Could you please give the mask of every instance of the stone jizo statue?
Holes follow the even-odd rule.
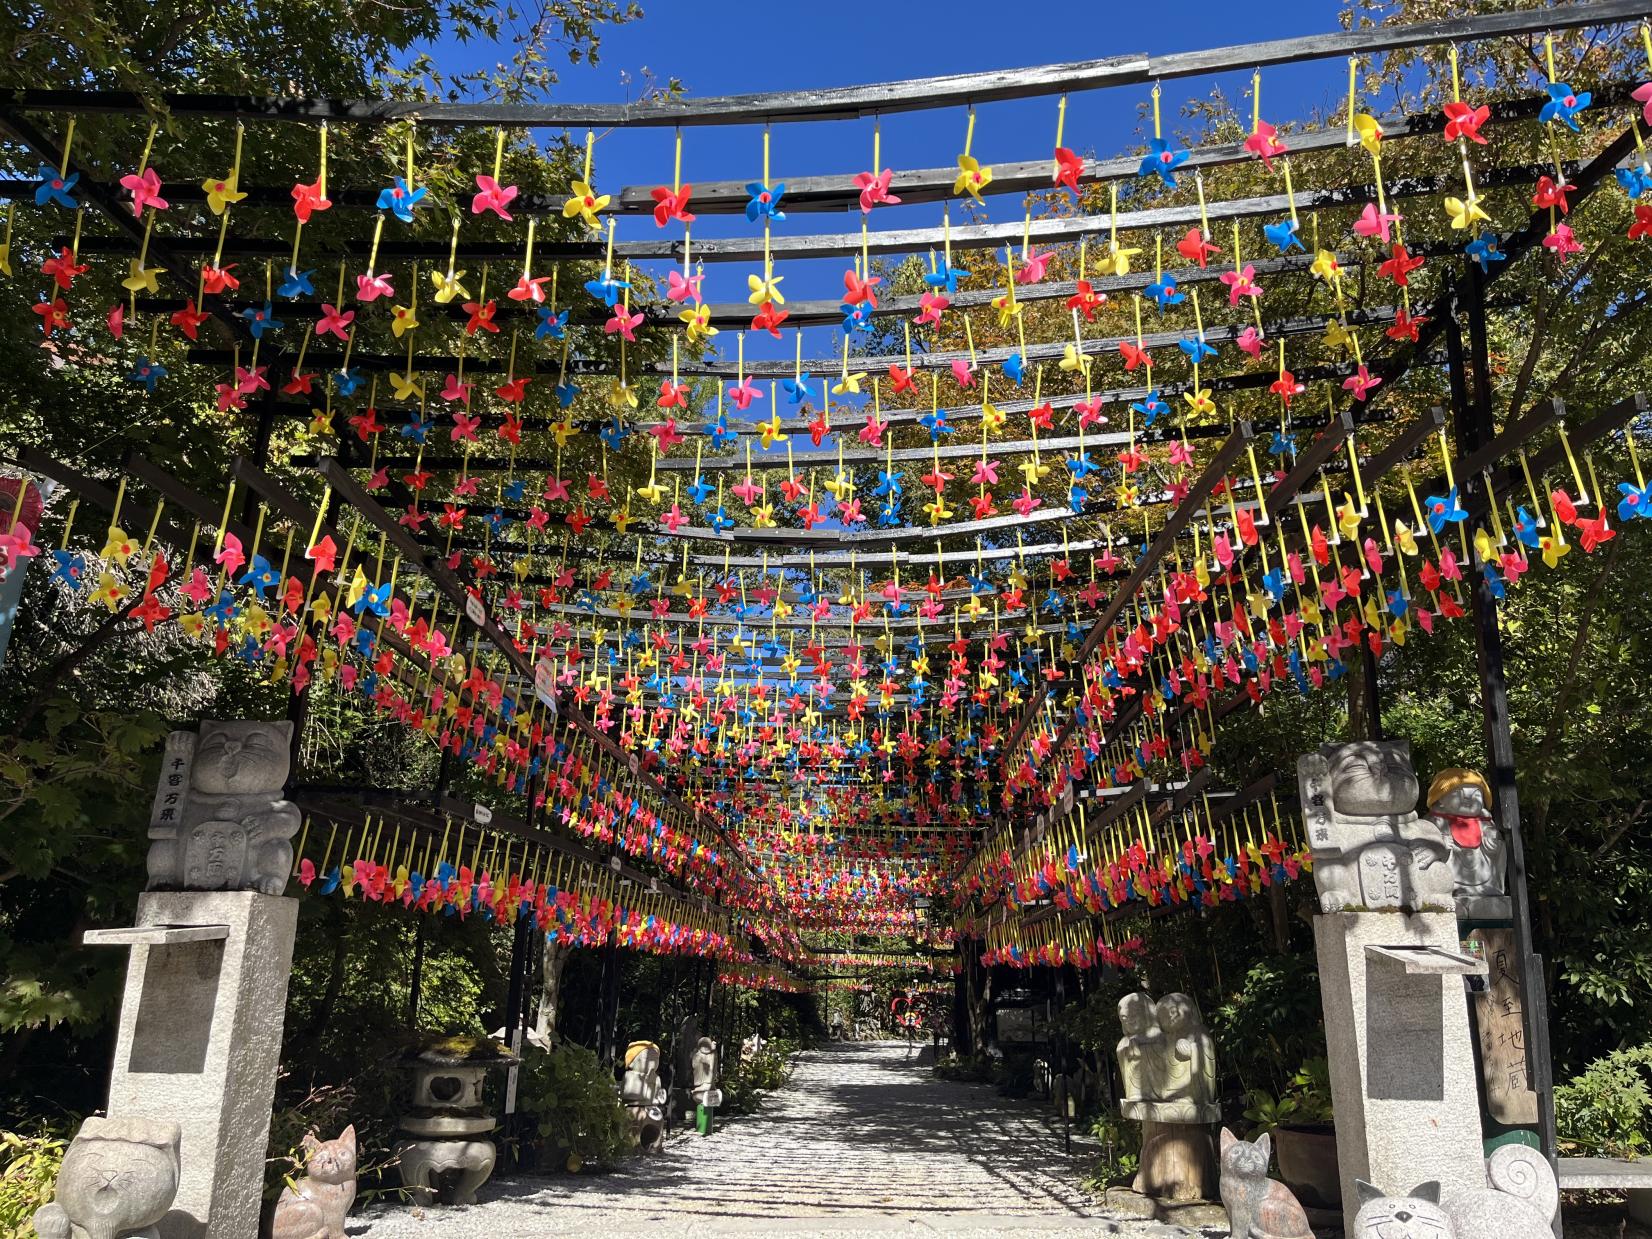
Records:
[[[621,1099],[631,1116],[640,1147],[646,1151],[656,1149],[663,1140],[666,1092],[659,1078],[660,1053],[658,1045],[650,1041],[638,1041],[629,1044],[624,1057],[625,1071],[621,1086]]]
[[[158,1239],[157,1225],[168,1213],[178,1188],[180,1129],[176,1123],[148,1119],[91,1117],[85,1121],[66,1152],[55,1186],[55,1200],[35,1211],[34,1227],[42,1239]]]
[[[1313,873],[1322,911],[1447,909],[1453,906],[1452,875],[1446,846],[1437,827],[1417,815],[1418,786],[1407,741],[1365,741],[1325,746],[1298,759],[1298,773],[1301,799],[1313,858]]]
[[[691,1059],[691,1095],[696,1105],[714,1107],[721,1100],[717,1088],[717,1044],[711,1037],[702,1036],[698,1040]]]
[[[202,721],[199,734],[180,730],[169,735],[149,830],[148,889],[255,890],[268,895],[281,895],[293,866],[292,839],[301,824],[300,810],[282,796],[290,767],[291,721]]]
[[[1120,1018],[1126,1034],[1117,1047],[1124,1096],[1119,1109],[1123,1117],[1154,1122],[1194,1124],[1211,1123],[1221,1118],[1217,1098],[1214,1044],[1191,997],[1178,993],[1167,994],[1155,1004],[1146,993],[1135,993],[1120,1001]]]
[[[1490,788],[1482,774],[1461,768],[1439,771],[1430,785],[1427,800],[1430,821],[1439,829],[1449,851],[1455,894],[1459,896],[1496,896],[1506,894],[1507,841],[1492,813]]]

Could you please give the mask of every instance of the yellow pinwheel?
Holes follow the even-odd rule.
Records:
[[[635,409],[639,407],[639,400],[635,388],[616,377],[610,383],[607,390],[608,403],[617,409]]]
[[[616,509],[610,514],[610,518],[617,532],[623,535],[628,531],[629,525],[633,519],[628,507],[624,509]]]
[[[112,612],[117,610],[128,592],[126,586],[110,572],[100,573],[97,589],[92,593],[92,599],[103,604]]]
[[[944,498],[938,493],[932,501],[924,505],[924,511],[930,515],[932,525],[937,525],[943,521],[951,518],[954,513],[952,509],[946,507]]]
[[[417,329],[420,325],[412,308],[400,305],[394,305],[392,314],[391,329],[395,338],[400,339],[408,331]]]
[[[1347,349],[1351,347],[1352,337],[1350,333],[1340,320],[1334,320],[1327,322],[1322,341],[1327,348],[1334,349]]]
[[[415,379],[413,374],[410,370],[406,375],[392,371],[389,376],[395,399],[411,401],[422,397],[424,393],[423,385]]]
[[[1479,205],[1478,198],[1472,195],[1467,201],[1449,196],[1444,199],[1444,209],[1451,221],[1451,229],[1460,231],[1470,229],[1474,223],[1481,221],[1489,222],[1489,216]]]
[[[122,529],[117,525],[110,525],[105,544],[99,555],[101,559],[112,561],[124,567],[138,549],[137,543]]]
[[[978,203],[982,202],[980,194],[991,182],[993,178],[992,168],[981,164],[977,159],[967,154],[961,154],[958,158],[959,173],[955,181],[953,189],[954,194],[967,194]]]
[[[998,314],[998,325],[1000,329],[1007,328],[1023,310],[1023,305],[1015,299],[1013,292],[1007,291],[992,299],[991,306]]]
[[[780,416],[776,411],[769,421],[760,423],[759,430],[762,446],[766,449],[774,444],[787,442],[789,437],[783,432]]]
[[[861,384],[868,377],[866,372],[846,373],[831,389],[833,394],[849,394],[858,395],[862,393]]]
[[[1337,525],[1343,537],[1349,539],[1356,537],[1362,518],[1352,496],[1345,491],[1343,505],[1338,508],[1336,516]]]
[[[209,178],[201,183],[205,194],[208,207],[214,215],[222,215],[227,206],[243,201],[247,195],[237,189],[238,172],[233,170],[223,178]]]
[[[1141,253],[1140,248],[1122,248],[1115,242],[1110,242],[1108,248],[1097,261],[1097,272],[1105,276],[1123,277],[1129,275],[1131,268],[1131,259]]]
[[[330,409],[312,408],[312,417],[308,432],[313,435],[330,435],[334,434],[333,421],[333,413]]]
[[[609,205],[610,199],[609,195],[598,195],[588,183],[581,181],[574,181],[570,187],[570,196],[564,203],[563,214],[566,219],[581,218],[590,229],[597,230],[601,228],[597,215]]]
[[[749,304],[760,305],[767,301],[772,301],[775,305],[784,304],[785,299],[778,287],[785,277],[761,276],[752,273],[748,278],[748,287],[750,291],[748,298]]]
[[[1496,548],[1483,526],[1475,529],[1473,541],[1476,556],[1481,563],[1492,563],[1496,554]]]
[[[462,283],[466,270],[450,271],[445,274],[439,271],[433,271],[429,274],[436,289],[434,297],[439,304],[448,304],[456,299],[467,300],[471,299],[471,293]]]
[[[710,305],[702,303],[696,306],[684,308],[677,317],[686,325],[688,336],[691,342],[710,339],[718,333],[717,329],[710,325]]]
[[[852,475],[845,470],[839,469],[834,477],[824,482],[824,488],[836,499],[840,501],[853,494],[855,487]]]
[[[1183,397],[1190,406],[1190,412],[1203,416],[1216,414],[1217,406],[1211,398],[1211,388],[1201,388],[1195,391],[1183,393]]]
[[[1375,117],[1365,113],[1357,114],[1354,120],[1354,127],[1357,134],[1359,143],[1369,153],[1374,156],[1380,154],[1380,145],[1384,132]]]
[[[1413,532],[1401,521],[1395,521],[1393,529],[1393,539],[1394,545],[1399,551],[1408,556],[1415,557],[1420,553]]]
[[[752,509],[753,523],[756,528],[775,528],[774,509],[771,504],[763,503]]]
[[[1332,251],[1320,249],[1310,267],[1310,273],[1328,283],[1339,283],[1342,277],[1342,270],[1335,255]]]
[[[559,449],[565,447],[570,438],[577,436],[578,431],[565,417],[553,424],[549,429]]]
[[[1050,473],[1050,466],[1043,463],[1041,459],[1034,458],[1024,460],[1017,466],[1029,487],[1036,484]]]
[[[1540,541],[1542,559],[1546,566],[1552,569],[1556,567],[1561,559],[1572,549],[1569,544],[1554,536],[1545,536]]]
[[[1062,371],[1077,371],[1087,376],[1091,373],[1092,358],[1087,354],[1080,354],[1074,344],[1068,343],[1065,347],[1059,366]]]
[[[129,260],[129,272],[126,278],[122,280],[122,287],[132,292],[159,293],[157,277],[165,272],[165,268],[147,268],[136,258]]]
[[[636,495],[649,503],[657,505],[663,502],[665,494],[665,489],[655,477],[651,477],[648,484],[635,488]]]
[[[354,575],[346,591],[345,600],[346,606],[353,607],[364,595],[370,586],[359,564],[355,568]]]
[[[1002,428],[1007,422],[1007,415],[990,402],[983,400],[981,407],[983,424],[988,431],[996,431]]]

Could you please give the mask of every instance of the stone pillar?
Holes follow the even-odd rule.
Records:
[[[1331,1079],[1346,1231],[1351,1234],[1360,1199],[1353,1182],[1364,1179],[1392,1194],[1404,1194],[1423,1181],[1438,1180],[1444,1188],[1484,1188],[1485,1174],[1477,1081],[1462,974],[1484,968],[1461,953],[1455,912],[1395,912],[1326,913],[1313,918]]]
[[[131,946],[107,1109],[111,1118],[143,1118],[176,1123],[182,1132],[179,1185],[172,1211],[159,1227],[160,1239],[248,1239],[258,1233],[264,1167],[297,919],[298,900],[245,890],[224,891],[152,891],[140,896],[135,928],[89,932],[87,942]]]

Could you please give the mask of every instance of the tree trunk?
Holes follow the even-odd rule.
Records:
[[[542,965],[541,991],[535,1027],[536,1035],[549,1043],[554,1037],[558,1024],[561,981],[564,967],[570,955],[570,948],[561,942],[547,939],[543,950]]]

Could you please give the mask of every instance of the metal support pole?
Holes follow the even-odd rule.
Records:
[[[1067,1155],[1071,1155],[1071,1119],[1073,1103],[1072,1077],[1074,1073],[1068,1061],[1069,1041],[1064,1024],[1059,1036],[1059,1065],[1064,1083],[1062,1089],[1063,1152]],[[1055,987],[1057,1003],[1057,1018],[1063,1013],[1065,1006],[1065,965],[1058,965],[1055,969]]]
[[[520,1056],[522,1050],[524,994],[531,971],[534,930],[532,919],[518,916],[515,921],[506,1001],[504,1005],[503,1030],[505,1044],[513,1054]],[[504,1107],[507,1135],[514,1130],[519,1066],[513,1064],[507,1071]]]
[[[423,921],[423,916],[414,918],[415,940],[406,1020],[409,1030],[416,1030],[420,1003],[422,994],[422,976],[426,946]]]
[[[1518,795],[1497,602],[1484,576],[1477,574],[1473,596],[1473,616],[1483,708],[1483,723],[1494,814],[1508,841],[1508,883],[1512,907],[1514,941],[1521,972],[1523,1036],[1529,1082],[1538,1102],[1538,1133],[1544,1155],[1555,1167],[1557,1154],[1551,1055],[1543,959],[1534,951],[1530,898]],[[1477,267],[1468,261],[1466,308],[1468,312],[1471,356],[1465,372],[1460,331],[1453,316],[1446,334],[1459,451],[1466,456],[1492,440],[1494,435],[1482,276]],[[1477,498],[1483,487],[1480,478],[1460,479],[1467,498]],[[1468,371],[1474,378],[1472,401],[1465,383]],[[1560,1233],[1558,1215],[1554,1227]]]

